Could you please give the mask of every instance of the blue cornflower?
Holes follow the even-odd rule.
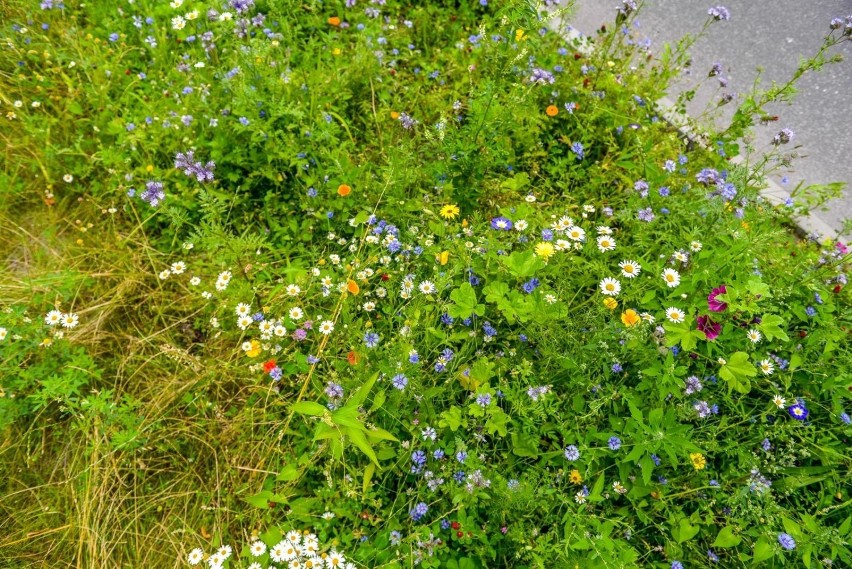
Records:
[[[541,232],[541,237],[543,241],[552,241],[554,237],[554,232],[550,229],[543,229]]]
[[[661,197],[666,197],[670,195],[670,190],[667,186],[663,186],[659,188],[658,192]]]
[[[441,448],[437,449],[433,452],[433,458],[437,460],[441,460],[445,457],[445,453]]]
[[[365,334],[363,340],[365,345],[369,348],[373,348],[377,346],[380,341],[380,337],[377,333],[370,331]]]
[[[451,527],[451,523],[447,520],[443,518],[440,522],[440,525],[443,530],[447,530]]]
[[[239,121],[243,126],[247,126],[249,123],[250,122],[248,118],[244,117],[240,117],[239,120]]]
[[[453,478],[457,483],[461,483],[465,480],[466,476],[464,471],[458,471],[454,473]]]
[[[477,404],[484,408],[491,404],[492,397],[490,393],[486,393],[478,396],[476,400]]]
[[[849,425],[852,421],[852,420],[848,414],[844,412],[841,412],[839,416],[840,419],[844,424]]]
[[[564,457],[569,461],[577,461],[580,457],[580,452],[578,448],[574,445],[568,445],[564,450]]]
[[[623,366],[619,363],[617,362],[612,365],[611,369],[613,373],[621,373],[623,370]]]
[[[467,458],[468,454],[464,451],[458,451],[456,454],[456,459],[458,462],[463,464]]]
[[[337,399],[343,397],[344,393],[344,389],[338,383],[330,382],[326,385],[325,392],[328,397],[332,399]]]
[[[311,365],[315,364],[319,362],[319,358],[313,355],[308,355],[306,359],[307,359],[307,363]]]
[[[528,281],[522,285],[522,289],[523,289],[525,293],[530,294],[541,284],[538,278],[533,278]]]
[[[808,306],[805,310],[807,316],[809,317],[813,317],[816,315],[816,311],[813,306]]]
[[[422,466],[426,464],[427,458],[426,454],[421,450],[417,450],[412,453],[411,458],[411,462],[418,466]]]
[[[419,355],[417,351],[412,349],[409,353],[409,355],[408,359],[410,363],[415,364],[419,362]]]
[[[781,546],[786,550],[792,550],[796,548],[796,543],[793,537],[786,533],[781,532],[778,536],[778,541]]]
[[[684,569],[684,568],[683,564],[679,561],[678,560],[674,560],[671,564],[671,569]]]
[[[397,389],[401,391],[405,389],[408,383],[407,377],[403,374],[396,374],[392,379],[392,385]]]
[[[491,222],[491,227],[497,230],[506,231],[511,230],[513,226],[512,221],[504,217],[500,216],[492,219]]]
[[[485,336],[489,337],[493,337],[497,335],[497,330],[492,326],[490,322],[485,322],[482,327],[484,332]]]
[[[584,146],[579,142],[574,142],[571,147],[572,152],[576,155],[577,160],[584,160]]]
[[[655,465],[658,466],[661,464],[661,459],[656,454],[652,454],[650,458],[651,458]]]
[[[772,447],[770,440],[766,438],[762,441],[761,446],[764,451],[769,452],[769,451]]]
[[[390,541],[391,545],[399,545],[399,543],[401,543],[402,536],[400,532],[396,530],[390,532]]]
[[[443,313],[445,314],[442,314],[440,319],[443,324],[448,326],[453,324],[454,322],[454,318],[447,313]]]
[[[114,42],[118,41],[120,37],[118,33],[111,33],[108,37],[108,38],[110,42]]]
[[[279,381],[281,378],[283,373],[280,367],[277,366],[272,369],[269,372],[270,377],[275,381]]]
[[[614,451],[619,449],[621,446],[622,442],[619,437],[613,436],[608,441],[608,445],[610,449]]]

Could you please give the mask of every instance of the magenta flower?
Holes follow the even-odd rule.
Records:
[[[726,285],[720,285],[722,286],[713,289],[708,297],[708,307],[710,311],[717,312],[722,312],[727,309],[728,305],[720,300],[716,299],[718,295],[726,293]]]
[[[697,319],[697,329],[705,334],[707,340],[712,341],[718,337],[721,331],[721,324],[712,321],[709,316],[699,316]]]

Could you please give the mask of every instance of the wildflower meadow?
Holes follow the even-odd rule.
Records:
[[[852,567],[852,365],[848,247],[835,237],[797,232],[795,220],[840,191],[841,185],[799,185],[783,203],[761,197],[768,175],[789,171],[804,152],[783,116],[800,78],[841,62],[837,46],[852,39],[852,14],[825,23],[825,41],[786,83],[740,85],[726,75],[729,62],[691,70],[689,50],[704,33],[720,34],[736,13],[714,5],[678,45],[652,45],[637,30],[641,1],[614,2],[612,22],[587,38],[570,33],[571,3],[512,0],[10,0],[0,6],[0,405],[0,567],[276,569],[391,568]],[[679,114],[698,88],[713,93],[708,117],[732,109],[725,125],[710,127]],[[689,68],[693,83],[664,114],[657,103]],[[753,125],[778,124],[775,138],[758,139]]]

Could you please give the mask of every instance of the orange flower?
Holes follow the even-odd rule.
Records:
[[[554,105],[549,105],[546,109],[545,111],[548,116],[553,117],[557,115],[559,111],[558,107]]]
[[[395,111],[391,111],[390,116],[393,120],[397,120],[399,118],[400,114],[400,113]]]
[[[621,316],[621,320],[625,326],[630,327],[634,326],[640,322],[641,322],[641,317],[632,309],[627,309]]]
[[[336,27],[340,25],[341,21],[339,17],[335,16],[328,18],[328,23],[331,25]]]
[[[344,197],[349,195],[351,191],[351,187],[346,184],[342,184],[338,187],[337,192],[339,196]]]
[[[359,358],[358,354],[354,351],[350,351],[347,356],[347,360],[349,364],[353,366],[357,364],[359,360]]]
[[[351,294],[356,295],[358,294],[360,290],[359,286],[355,280],[349,279],[347,283],[347,289]]]

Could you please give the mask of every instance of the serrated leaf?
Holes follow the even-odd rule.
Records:
[[[768,340],[772,340],[778,338],[788,342],[789,338],[782,327],[785,324],[784,319],[777,315],[766,315],[761,318],[761,323],[756,326],[764,335]]]
[[[757,375],[757,370],[749,361],[748,353],[742,352],[736,352],[728,358],[726,364],[720,368],[719,376],[728,383],[729,391],[733,389],[741,393],[746,394],[750,391],[750,383],[748,378]]]

